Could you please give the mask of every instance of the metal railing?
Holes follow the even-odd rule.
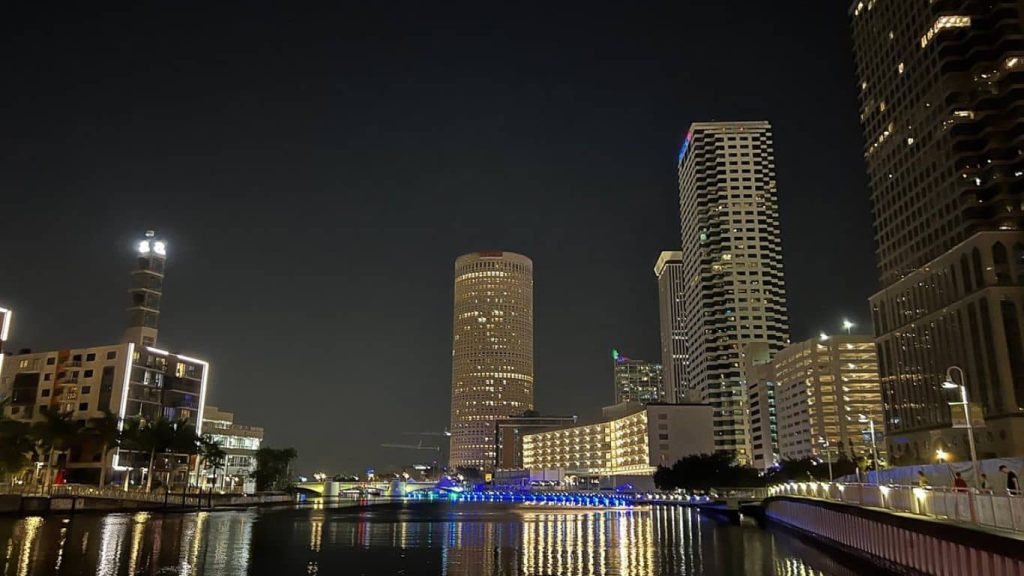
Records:
[[[966,488],[933,487],[817,482],[801,482],[777,485],[769,488],[769,496],[790,496],[814,498],[935,518],[946,519],[978,526],[1024,532],[1024,495]]]

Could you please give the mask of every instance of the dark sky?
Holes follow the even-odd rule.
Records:
[[[236,412],[239,421],[265,426],[269,444],[299,449],[301,470],[340,471],[422,460],[433,453],[380,448],[380,442],[418,442],[407,433],[444,430],[449,414],[452,266],[457,254],[484,249],[507,249],[535,259],[536,404],[544,412],[592,416],[611,399],[610,347],[634,357],[658,358],[656,283],[651,269],[660,251],[680,244],[675,155],[690,121],[767,119],[774,124],[789,304],[794,340],[836,327],[844,314],[867,326],[867,298],[876,285],[869,205],[865,187],[845,2],[691,0],[662,3],[511,4],[477,3],[458,9],[439,2],[361,2],[322,11],[268,3],[160,2],[158,8],[87,3],[59,10],[31,2],[7,8],[0,30],[3,87],[0,91],[0,302],[16,309],[12,346],[37,349],[106,344],[121,337],[134,238],[147,228],[156,228],[170,243],[160,345],[212,361],[210,401]]]

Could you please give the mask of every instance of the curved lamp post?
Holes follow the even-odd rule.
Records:
[[[946,374],[946,379],[942,384],[943,389],[959,389],[961,397],[961,403],[963,407],[966,426],[968,431],[968,438],[973,474],[976,487],[980,487],[980,478],[977,459],[974,435],[973,425],[970,414],[970,409],[966,384],[965,374],[962,368],[954,365],[948,368]],[[953,370],[958,371],[960,376],[960,385],[953,378]]]

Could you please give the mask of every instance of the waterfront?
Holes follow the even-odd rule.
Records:
[[[530,509],[486,503],[420,504],[406,508],[355,508],[315,503],[305,506],[189,513],[154,513],[0,518],[0,576],[23,576],[49,574],[98,575],[155,574],[201,575],[382,574],[471,576],[480,575],[687,575],[852,575],[857,573],[785,532],[760,529],[753,525],[733,526],[702,517],[690,508],[675,507],[623,510]]]

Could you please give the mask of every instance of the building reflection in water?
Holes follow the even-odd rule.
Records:
[[[828,574],[852,576],[852,572],[796,538],[751,526],[738,527],[703,518],[694,510],[678,507],[602,511],[521,509],[465,505],[384,511],[330,509],[321,504],[298,510],[230,511],[171,514],[148,513],[0,519],[0,576],[28,576],[38,574],[157,575],[278,576],[283,574],[402,573],[413,575],[475,576],[483,574],[514,576],[594,576],[613,573],[628,576],[682,575],[821,576]]]

